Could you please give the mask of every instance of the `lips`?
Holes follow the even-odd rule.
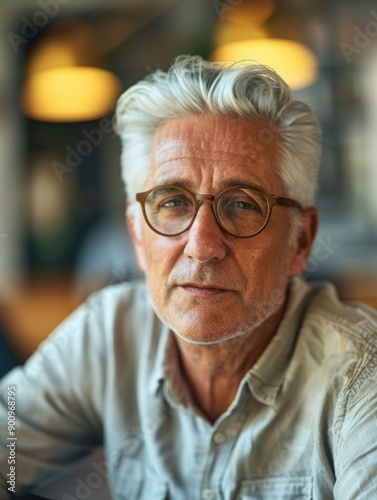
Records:
[[[223,293],[231,291],[222,285],[201,283],[189,282],[186,283],[181,283],[177,285],[189,293],[197,295],[210,295]]]
[[[231,269],[208,264],[201,264],[183,261],[172,270],[169,280],[169,287],[181,290],[188,294],[203,295],[216,294],[220,295],[229,292],[239,293],[240,287],[237,283],[237,279],[232,279]]]

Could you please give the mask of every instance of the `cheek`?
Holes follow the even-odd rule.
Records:
[[[263,242],[252,242],[250,239],[250,246],[238,260],[240,266],[244,275],[247,279],[248,287],[254,290],[268,290],[285,282],[289,271],[290,253],[289,248],[277,245],[276,242],[265,238]]]
[[[143,244],[145,259],[146,272],[147,276],[159,275],[161,284],[162,284],[162,278],[166,276],[171,270],[182,251],[177,241],[177,238],[172,238],[164,237],[152,232],[148,227],[143,233]]]

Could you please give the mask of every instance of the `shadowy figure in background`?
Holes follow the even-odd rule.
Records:
[[[76,289],[80,296],[84,298],[103,287],[112,284],[120,283],[142,278],[144,276],[137,263],[133,246],[125,224],[124,218],[116,215],[107,215],[100,220],[89,232],[84,240],[79,253],[76,265],[75,274],[75,281]]]

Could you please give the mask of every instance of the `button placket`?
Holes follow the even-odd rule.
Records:
[[[223,444],[226,440],[226,435],[225,433],[221,431],[216,431],[213,437],[213,442],[218,445],[219,445]]]
[[[213,490],[211,489],[204,489],[202,492],[202,500],[213,500],[215,498],[215,494]]]

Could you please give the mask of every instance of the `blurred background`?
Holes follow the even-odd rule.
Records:
[[[15,362],[24,361],[55,326],[91,292],[105,285],[135,278],[139,275],[123,220],[125,201],[119,171],[119,142],[112,130],[112,116],[116,99],[125,89],[157,68],[167,69],[172,59],[182,53],[199,54],[206,58],[222,61],[249,58],[274,67],[291,85],[297,97],[310,105],[318,115],[323,129],[324,151],[322,160],[318,201],[321,215],[321,229],[304,275],[307,280],[329,279],[336,283],[343,298],[377,305],[377,8],[374,1],[327,0],[82,0],[0,0],[0,331],[0,374]]]

